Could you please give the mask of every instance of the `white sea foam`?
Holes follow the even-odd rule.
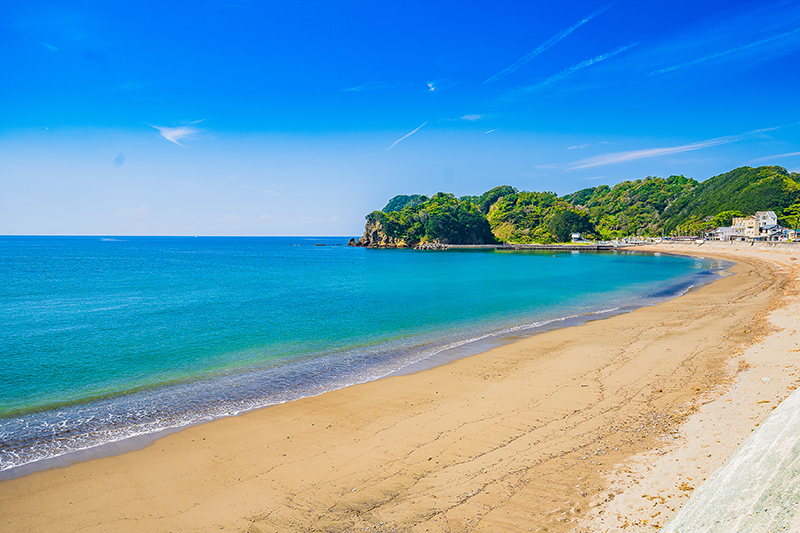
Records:
[[[543,316],[547,312],[554,313],[555,305],[548,311],[531,310],[527,319],[521,314],[511,318],[505,307],[499,308],[494,315],[431,328],[420,334],[420,328],[396,334],[395,341],[378,336],[369,346],[285,358],[278,363],[224,373],[215,377],[163,386],[114,397],[17,416],[0,420],[0,473],[0,478],[12,476],[24,465],[37,468],[51,459],[72,456],[77,452],[97,451],[100,447],[125,442],[200,423],[306,397],[400,373],[407,373],[486,350],[501,343],[551,328],[567,326],[658,302],[686,292],[696,285],[692,282],[670,288],[654,295],[630,298],[648,287],[642,287],[560,307],[564,316]],[[25,335],[36,335],[83,324],[87,315],[109,318],[119,314],[119,309],[144,310],[148,313],[162,312],[156,297],[145,291],[124,291],[110,299],[82,300],[51,297],[45,302],[20,309],[27,318],[57,306],[65,319],[22,331]],[[177,250],[177,254],[214,255],[215,250],[189,248]],[[196,295],[194,284],[181,298],[181,306]],[[217,278],[201,278],[211,287]],[[203,264],[204,259],[191,258],[192,264]],[[581,261],[581,256],[567,255],[571,261]],[[379,253],[369,255],[380,259],[387,256]],[[456,256],[446,254],[439,257],[452,259]],[[203,342],[191,337],[186,342]],[[251,297],[246,293],[239,302]],[[412,257],[435,257],[419,255],[408,255]],[[304,293],[296,290],[290,296]]]

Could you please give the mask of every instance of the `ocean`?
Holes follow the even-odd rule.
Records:
[[[344,237],[43,237],[4,236],[0,240],[0,473],[80,451],[222,417],[452,360],[555,327],[562,327],[658,303],[716,278],[727,264],[714,260],[627,252],[557,252],[474,250],[426,251],[349,248]]]

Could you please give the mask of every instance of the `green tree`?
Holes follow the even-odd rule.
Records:
[[[695,180],[681,176],[671,176],[667,178],[648,177],[642,180],[628,181],[622,182],[612,187],[606,185],[582,190],[563,198],[575,206],[587,208],[597,229],[604,239],[618,238],[629,235],[653,235],[660,234],[663,213],[679,199],[690,194],[699,183]]]
[[[485,214],[488,213],[492,205],[500,198],[517,194],[518,190],[515,188],[507,185],[503,185],[494,188],[482,194],[478,199],[477,204],[480,208],[481,212]]]
[[[389,201],[385,207],[381,210],[385,213],[396,211],[400,211],[404,208],[408,206],[414,207],[423,203],[429,199],[423,195],[397,195]]]
[[[594,233],[594,226],[588,213],[574,209],[558,210],[549,220],[548,226],[558,242],[569,242],[571,239],[571,234],[577,232],[584,234]]]
[[[683,226],[691,215],[710,216],[730,210],[736,210],[746,213],[753,213],[757,211],[772,210],[778,213],[798,201],[800,194],[800,175],[787,172],[784,168],[775,166],[764,166],[759,168],[742,167],[708,179],[698,184],[690,194],[683,195],[675,200],[664,212],[662,216],[666,229],[670,230],[679,225]]]
[[[712,228],[725,227],[731,226],[733,218],[738,217],[742,217],[744,216],[742,212],[735,210],[730,210],[728,211],[724,211],[715,215],[711,221],[712,225]]]
[[[421,242],[437,242],[453,244],[494,243],[495,239],[486,218],[472,201],[460,199],[451,194],[438,193],[431,198],[416,195],[412,196],[396,197],[389,203],[395,207],[404,204],[399,210],[375,211],[366,216],[368,223],[379,226],[379,230],[389,237],[403,241],[411,247]]]
[[[783,211],[783,216],[779,218],[782,224],[787,224],[791,227],[796,231],[800,225],[800,202],[798,202],[786,208]]]
[[[653,177],[584,189],[562,197],[550,192],[526,192],[507,185],[496,187],[480,195],[457,198],[451,194],[439,193],[431,198],[419,195],[401,195],[392,199],[382,211],[368,214],[368,220],[386,235],[412,246],[420,242],[466,243],[473,242],[545,243],[568,240],[571,232],[580,232],[590,238],[612,239],[632,235],[654,235],[669,234],[696,235],[717,227],[731,225],[732,218],[757,211],[772,210],[779,214],[781,223],[796,228],[800,225],[800,174],[777,167],[742,167],[701,182],[679,175],[663,178]]]

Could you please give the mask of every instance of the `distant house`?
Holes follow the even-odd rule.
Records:
[[[759,240],[770,241],[779,241],[783,235],[784,229],[780,226],[776,224],[772,224],[772,225],[760,227]]]
[[[733,232],[737,238],[741,236],[741,240],[753,240],[758,238],[759,234],[759,219],[755,216],[751,216],[747,217],[734,217],[732,226]]]
[[[744,227],[720,227],[708,232],[707,232],[705,236],[707,240],[712,240],[727,241],[734,240],[737,235],[743,236]]]
[[[582,239],[582,237],[581,233],[577,232],[572,232],[571,235],[572,242],[580,242]]]
[[[760,241],[775,241],[784,239],[783,230],[777,223],[778,217],[774,211],[759,211],[754,215],[747,217],[734,217],[732,221],[732,226],[726,228],[721,227],[714,231],[712,239],[719,240]]]
[[[759,211],[754,215],[746,217],[733,217],[731,227],[720,227],[706,233],[705,237],[710,240],[731,241],[779,241],[792,239],[787,230],[778,224],[778,217],[774,211]]]
[[[763,212],[758,212],[754,215],[759,221],[759,226],[763,227],[766,226],[773,226],[778,224],[778,217],[774,211],[761,211]]]

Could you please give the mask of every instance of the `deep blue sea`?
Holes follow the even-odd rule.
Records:
[[[0,471],[139,435],[147,435],[383,377],[397,371],[474,352],[549,327],[605,316],[662,301],[715,278],[724,265],[712,260],[624,252],[438,251],[382,250],[346,247],[346,238],[316,237],[0,237]]]

